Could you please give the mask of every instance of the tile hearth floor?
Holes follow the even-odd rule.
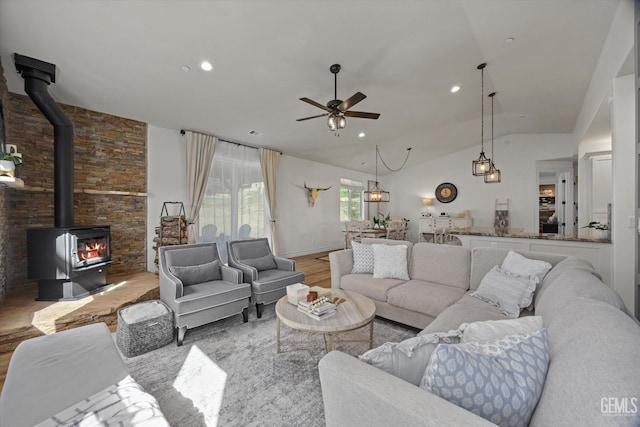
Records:
[[[9,290],[5,300],[0,303],[0,391],[4,382],[10,358],[16,346],[22,341],[26,339],[92,323],[105,322],[114,332],[117,325],[117,309],[138,302],[154,299],[159,299],[158,276],[148,271],[125,275],[108,275],[108,282],[114,285],[104,291],[76,301],[55,302],[35,301],[37,294],[36,283]],[[305,283],[314,286],[330,287],[330,278],[329,263],[317,258],[326,258],[329,251],[293,258],[296,262],[296,269],[305,272]]]

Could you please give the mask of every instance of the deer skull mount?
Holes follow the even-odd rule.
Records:
[[[329,190],[332,186],[325,188],[312,188],[307,186],[305,181],[304,186],[305,190],[306,188],[308,198],[308,202],[311,208],[312,207],[314,206],[317,199],[320,191],[324,191]]]

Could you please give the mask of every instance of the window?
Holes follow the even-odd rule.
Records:
[[[253,148],[222,141],[217,141],[213,162],[203,202],[199,212],[198,224],[199,242],[217,242],[221,257],[226,263],[226,241],[247,238],[265,237],[267,224],[264,186],[258,150]]]
[[[343,178],[341,178],[340,197],[340,222],[357,221],[363,219],[363,197],[362,197],[364,188],[362,182]]]

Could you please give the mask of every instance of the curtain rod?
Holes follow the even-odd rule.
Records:
[[[247,144],[230,141],[220,138],[218,138],[220,141],[228,143],[255,149],[259,149],[261,147],[252,146]],[[185,135],[187,130],[183,129],[180,129],[180,133],[181,135]],[[283,153],[277,150],[271,150],[278,152],[281,156]],[[195,131],[190,131],[193,132],[197,132]]]

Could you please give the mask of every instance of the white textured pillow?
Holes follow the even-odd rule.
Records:
[[[510,273],[522,276],[534,277],[538,277],[538,283],[542,280],[547,273],[552,267],[552,265],[545,261],[529,259],[514,251],[509,251],[502,264],[501,269]]]
[[[460,342],[461,331],[456,330],[445,333],[434,333],[422,335],[407,339],[399,343],[388,342],[359,356],[360,360],[417,386],[419,385],[429,361],[432,353],[439,343],[448,343],[452,344]]]
[[[515,319],[481,321],[470,323],[464,323],[459,328],[462,332],[461,342],[486,342],[501,338],[509,335],[518,334],[530,334],[543,328],[543,320],[541,316],[528,316]]]
[[[373,244],[374,262],[373,278],[394,278],[398,279],[409,280],[407,261],[407,245],[395,245]]]
[[[494,305],[509,318],[515,318],[519,317],[521,309],[527,307],[531,302],[538,282],[538,278],[516,275],[503,270],[499,266],[494,266],[483,278],[477,290],[470,294],[471,296]]]
[[[351,241],[353,257],[353,267],[351,273],[354,274],[361,274],[368,273],[370,274],[374,272],[374,255],[372,245]]]

